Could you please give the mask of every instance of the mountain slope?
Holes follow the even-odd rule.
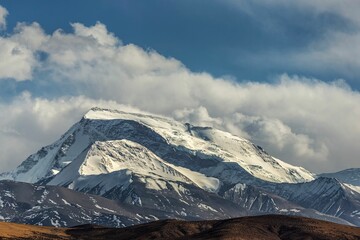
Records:
[[[115,202],[99,196],[85,194],[64,188],[49,186],[44,186],[8,181],[0,181],[0,204],[1,210],[0,215],[0,219],[4,221],[50,226],[62,227],[88,223],[100,224],[117,227],[138,223],[146,221],[146,217],[155,220],[158,218],[149,217],[145,215],[140,218],[125,205],[120,205]]]
[[[355,225],[360,226],[360,193],[351,188],[346,184],[341,183],[337,179],[333,178],[320,177],[320,178],[310,182],[294,184],[283,183],[279,184],[275,184],[269,183],[261,185],[261,188],[266,192],[286,200],[303,208],[308,209],[312,209],[325,214],[341,218]]]
[[[350,168],[352,169],[348,169],[341,171],[333,173],[327,173],[319,174],[320,177],[324,177],[335,178],[339,180],[340,182],[349,184],[360,187],[360,168]]]
[[[100,196],[87,194],[56,186],[45,186],[2,180],[0,183],[0,220],[10,222],[24,223],[45,226],[67,227],[82,224],[98,224],[111,227],[121,227],[162,219],[174,218],[186,220],[217,219],[242,216],[248,214],[241,207],[214,194],[210,195],[200,189],[192,190],[187,197],[192,200],[186,203],[179,203],[178,196],[171,198],[165,191],[163,194],[158,192],[156,196],[163,196],[157,201],[162,201],[170,206],[157,208],[151,208],[147,207],[148,203],[140,204],[132,204],[131,202],[111,200]],[[152,195],[145,189],[141,190],[138,186],[139,196],[146,200],[145,195]]]

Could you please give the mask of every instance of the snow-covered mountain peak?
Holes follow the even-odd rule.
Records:
[[[84,119],[97,120],[113,120],[122,119],[141,121],[142,119],[145,123],[150,121],[151,119],[163,122],[171,122],[175,120],[162,116],[134,110],[130,112],[126,111],[111,109],[95,107],[89,110],[83,117]]]
[[[267,154],[262,148],[257,146],[245,139],[220,130],[208,127],[201,127],[193,126],[188,123],[184,124],[168,118],[141,113],[130,113],[114,110],[96,108],[91,110],[85,115],[84,119],[101,120],[126,120],[135,121],[149,128],[166,140],[172,146],[185,148],[193,152],[198,152],[210,156],[216,156],[221,158],[225,162],[234,162],[238,164],[248,172],[258,178],[269,181],[280,182],[300,182],[314,180],[313,174],[301,167],[296,167],[274,158]]]
[[[294,183],[314,180],[313,174],[303,168],[293,166],[268,155],[263,149],[244,139],[214,128],[193,126],[189,123],[184,124],[169,118],[143,113],[131,113],[107,109],[93,108],[77,123],[55,143],[44,148],[32,155],[14,171],[0,175],[0,179],[10,179],[27,182],[38,182],[58,179],[58,175],[70,174],[69,169],[75,169],[71,174],[89,175],[106,174],[121,170],[130,169],[135,172],[150,164],[160,164],[162,169],[166,166],[177,172],[181,167],[183,177],[193,179],[186,174],[194,175],[194,173],[226,183],[236,183],[242,180],[252,181],[250,177],[273,182],[285,182]],[[163,178],[170,178],[165,170]],[[213,185],[208,189],[214,189]]]

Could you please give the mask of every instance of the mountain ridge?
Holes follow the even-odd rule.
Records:
[[[360,187],[360,168],[349,168],[351,169],[346,169],[338,172],[332,173],[325,173],[319,174],[319,176],[336,178],[340,181],[344,183],[350,184],[354,186]]]

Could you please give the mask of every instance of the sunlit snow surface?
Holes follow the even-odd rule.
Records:
[[[297,182],[310,181],[314,179],[313,174],[301,167],[293,166],[270,156],[247,140],[216,129],[203,127],[194,127],[166,118],[156,116],[141,114],[134,114],[117,111],[97,110],[91,110],[84,117],[88,119],[110,120],[119,119],[126,119],[136,121],[150,128],[163,137],[171,144],[177,146],[182,146],[188,149],[202,152],[206,155],[219,157],[226,162],[234,162],[238,164],[247,171],[254,176],[261,179],[276,182]]]

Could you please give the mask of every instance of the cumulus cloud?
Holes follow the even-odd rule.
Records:
[[[262,146],[272,154],[290,163],[303,166],[315,171],[327,171],[356,166],[359,149],[357,145],[360,128],[358,121],[360,117],[360,93],[352,90],[341,81],[328,84],[315,79],[284,75],[280,76],[275,83],[238,83],[220,78],[215,78],[209,74],[192,72],[176,59],[165,57],[153,50],[145,50],[133,44],[125,45],[100,23],[87,27],[79,23],[72,24],[74,31],[69,33],[58,30],[51,34],[45,34],[39,24],[20,24],[14,34],[1,40],[30,52],[27,59],[19,59],[31,69],[22,76],[12,77],[17,80],[31,79],[41,89],[42,83],[70,86],[77,96],[60,96],[52,99],[24,94],[6,103],[0,103],[0,111],[7,113],[0,120],[0,158],[6,169],[12,167],[38,148],[56,139],[90,107],[98,105],[122,109],[124,105],[176,118],[181,121],[189,121],[199,125],[213,126],[247,138]],[[23,69],[19,63],[17,70]],[[46,56],[40,58],[39,54]]]
[[[39,24],[35,23],[28,25],[23,23],[19,23],[14,30],[14,34],[8,37],[0,37],[0,80],[9,78],[14,79],[18,81],[28,80],[32,78],[32,74],[35,68],[38,64],[37,53],[41,45],[46,39],[46,37],[42,29]]]
[[[74,29],[74,33],[78,36],[89,37],[93,38],[95,41],[101,45],[107,45],[112,46],[118,43],[119,42],[117,38],[111,33],[108,32],[106,26],[102,24],[98,21],[94,26],[90,27],[86,27],[83,25],[79,23],[75,23],[71,24]]]

